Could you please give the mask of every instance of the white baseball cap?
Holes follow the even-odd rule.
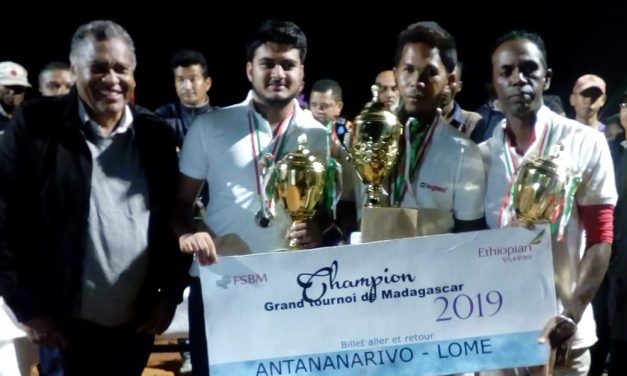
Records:
[[[7,86],[15,86],[32,87],[28,80],[28,73],[24,67],[16,63],[9,61],[0,62],[0,85]]]

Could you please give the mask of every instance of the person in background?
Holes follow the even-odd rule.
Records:
[[[599,112],[606,102],[606,83],[601,77],[591,74],[587,74],[578,78],[574,85],[570,99],[570,103],[574,108],[576,117],[574,118],[579,122],[589,126],[601,132],[604,131],[605,125],[599,121]]]
[[[479,120],[474,129],[470,135],[471,140],[477,144],[487,140],[491,137],[496,127],[505,117],[495,93],[493,85],[491,82],[485,86],[490,98],[475,111],[481,116],[481,120]]]
[[[15,109],[21,105],[24,100],[27,89],[32,86],[28,81],[28,73],[24,67],[16,63],[9,61],[0,62],[0,135],[3,133],[13,115]]]
[[[378,98],[379,102],[383,103],[386,109],[392,112],[396,111],[398,107],[400,98],[398,89],[396,83],[393,70],[386,70],[381,72],[376,76],[375,83],[379,90],[378,94]]]
[[[458,93],[462,91],[463,83],[461,80],[462,70],[463,66],[461,62],[458,62],[455,68],[455,74],[456,78],[455,82],[445,88],[442,94],[442,115],[446,122],[461,132],[469,136],[474,130],[479,121],[482,119],[481,115],[475,112],[462,109],[461,107],[455,99]]]
[[[71,68],[67,63],[54,61],[46,64],[39,74],[39,90],[42,96],[57,96],[64,95],[69,93],[76,80]]]
[[[70,60],[77,79],[75,86],[68,95],[58,98],[42,97],[24,104],[14,114],[11,125],[0,140],[0,289],[0,293],[34,342],[45,348],[60,349],[64,375],[141,375],[153,345],[155,335],[163,332],[170,323],[188,280],[186,274],[191,258],[177,251],[177,243],[170,224],[176,190],[177,160],[174,137],[164,122],[152,113],[127,101],[135,86],[136,55],[133,41],[125,29],[111,21],[93,21],[79,27],[72,38]]]
[[[620,114],[615,114],[610,116],[606,119],[604,124],[606,125],[604,132],[607,140],[609,141],[620,139],[621,141],[624,140],[624,130],[620,121]]]
[[[186,134],[195,119],[200,115],[214,110],[215,109],[210,103],[209,92],[212,85],[212,80],[206,59],[202,53],[194,50],[181,50],[173,55],[170,65],[172,70],[174,81],[174,85],[178,101],[166,104],[156,109],[155,113],[166,120],[169,125],[174,131],[177,143],[177,147],[180,149]]]
[[[552,111],[562,116],[566,116],[566,115],[561,98],[557,95],[548,95],[548,94],[543,96],[544,104]]]
[[[331,132],[332,139],[343,143],[343,139],[346,132],[350,127],[350,122],[340,116],[344,104],[342,100],[342,90],[340,86],[336,81],[329,79],[322,79],[315,82],[312,87],[309,99],[309,108],[314,118],[323,125],[327,127]]]
[[[337,205],[337,221],[330,223],[329,227],[322,230],[322,246],[346,244],[350,233],[357,228],[354,187],[358,182],[354,168],[347,158],[347,153],[344,148],[345,136],[352,127],[352,123],[341,116],[341,112],[343,108],[342,89],[336,81],[328,79],[320,79],[313,84],[310,95],[310,109],[314,118],[326,127],[330,138],[330,152],[341,168],[342,191],[340,200]]]
[[[599,314],[608,322],[604,328],[609,336],[609,348],[610,358],[608,375],[613,376],[627,375],[627,364],[625,360],[627,356],[627,142],[625,136],[627,129],[627,90],[620,94],[618,120],[623,132],[614,140],[609,141],[613,159],[616,181],[619,197],[615,212],[614,232],[615,236],[611,261],[607,279],[607,289],[604,296],[601,292],[595,297],[596,302],[600,307]],[[608,349],[604,347],[597,350],[600,354],[607,354]],[[597,365],[596,369],[602,371],[605,364],[605,358],[602,363]]]

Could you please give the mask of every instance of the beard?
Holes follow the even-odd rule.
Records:
[[[266,105],[272,107],[280,107],[288,105],[296,96],[296,94],[289,96],[285,98],[279,98],[269,97],[259,90],[253,86],[253,91],[258,98]]]

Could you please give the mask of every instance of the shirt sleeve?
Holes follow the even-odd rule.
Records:
[[[200,116],[193,124],[185,137],[182,149],[180,153],[179,168],[180,172],[194,179],[202,180],[206,179],[209,165],[209,148],[207,144],[209,133],[210,123],[204,121]]]
[[[458,168],[454,196],[454,215],[457,220],[476,220],[484,217],[485,174],[483,160],[479,148],[474,144],[469,143],[463,150],[457,167]]]

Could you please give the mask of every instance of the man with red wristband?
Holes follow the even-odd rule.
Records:
[[[617,198],[610,151],[602,134],[580,123],[565,118],[552,112],[543,105],[543,92],[549,88],[552,72],[548,67],[544,43],[538,35],[525,32],[512,32],[499,39],[492,55],[492,79],[496,93],[506,117],[496,128],[491,138],[481,145],[486,167],[487,180],[485,206],[488,227],[497,228],[508,224],[507,218],[511,218],[511,205],[506,204],[510,195],[510,185],[517,167],[532,156],[545,156],[556,147],[562,148],[561,158],[570,163],[571,173],[582,180],[574,193],[572,212],[569,220],[564,216],[557,219],[556,227],[564,229],[553,236],[553,253],[557,299],[561,314],[548,324],[546,333],[552,347],[557,350],[554,375],[587,375],[590,359],[588,348],[596,342],[595,326],[590,303],[601,282],[606,271],[611,251],[613,223],[613,209]],[[507,370],[508,375],[515,370]]]

